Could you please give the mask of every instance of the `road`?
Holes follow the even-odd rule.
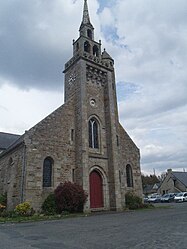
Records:
[[[63,249],[142,249],[187,249],[187,202],[185,203],[177,203],[171,204],[171,208],[167,209],[157,209],[151,210],[133,211],[118,213],[98,214],[86,217],[71,218],[62,220],[24,223],[10,224],[0,224],[0,249],[54,249],[58,248]],[[166,204],[158,204],[163,206]]]

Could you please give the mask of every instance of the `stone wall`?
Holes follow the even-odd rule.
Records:
[[[41,205],[48,194],[52,191],[61,183],[68,181],[72,181],[73,175],[73,169],[75,169],[75,148],[74,139],[71,134],[72,130],[75,130],[74,119],[74,100],[70,100],[55,111],[26,133],[25,137],[26,151],[26,158],[25,187],[24,197],[25,201],[31,201],[33,208],[37,210],[40,209]],[[47,188],[43,188],[43,163],[46,157],[51,157],[54,162],[52,176],[52,187]]]
[[[25,148],[24,143],[17,147],[13,150],[8,153],[7,153],[0,158],[0,194],[5,193],[7,193],[8,206],[8,210],[9,210],[13,209],[16,205],[20,203],[22,199],[23,185],[23,170],[24,152]]]
[[[140,154],[139,150],[132,140],[121,125],[119,123],[119,142],[120,168],[119,166],[120,173],[119,171],[120,176],[122,197],[122,203],[126,202],[125,201],[125,193],[129,191],[132,191],[137,195],[142,198],[143,191],[142,190],[141,170],[140,167]],[[129,164],[132,168],[133,176],[133,187],[127,187],[127,185],[126,166]]]

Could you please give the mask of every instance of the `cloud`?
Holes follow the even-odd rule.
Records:
[[[1,118],[0,127],[0,131],[16,133],[21,134],[26,130],[27,130],[43,119],[45,117],[52,112],[59,106],[63,103],[63,90],[59,91],[60,92],[42,91],[37,90],[23,91],[17,88],[10,85],[4,85],[0,91],[0,114]],[[6,107],[2,106],[2,103],[6,103]]]
[[[41,1],[42,0],[34,1],[17,0],[13,1],[8,0],[4,2],[1,1],[0,30],[0,75],[13,84],[23,89],[37,88],[42,89],[59,90],[63,81],[63,77],[62,73],[65,62],[70,59],[72,52],[72,39],[78,37],[78,28],[75,24],[80,25],[82,16],[82,1],[65,1],[57,0],[53,1],[49,0]],[[95,9],[97,4],[95,0],[94,3],[90,4]]]

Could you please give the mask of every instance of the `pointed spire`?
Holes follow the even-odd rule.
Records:
[[[88,8],[87,0],[85,0],[84,3],[83,18],[82,22],[84,23],[82,24],[86,24],[90,23],[90,20]]]
[[[89,13],[88,8],[87,0],[84,0],[84,4],[83,15],[82,24],[81,22],[80,30],[84,25],[88,25],[92,27],[93,27],[90,21]]]

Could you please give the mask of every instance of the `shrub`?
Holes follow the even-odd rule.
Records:
[[[7,206],[7,193],[3,194],[1,194],[0,197],[0,204],[4,205],[2,206]]]
[[[34,214],[34,210],[32,208],[30,203],[28,202],[23,202],[16,206],[15,211],[18,215],[25,216],[32,216]]]
[[[64,184],[60,184],[54,191],[56,200],[57,206],[59,213],[62,213],[63,211],[67,211],[71,213],[76,212],[82,212],[83,210],[84,205],[87,199],[87,195],[81,186],[77,184],[69,182],[65,182]]]
[[[6,208],[7,207],[1,204],[0,205],[0,216],[2,216],[2,214]]]
[[[144,204],[143,206],[142,200],[141,198],[137,196],[132,192],[128,192],[127,194],[126,192],[125,199],[126,203],[126,207],[132,210],[140,208],[143,208]]]
[[[16,210],[11,211],[3,210],[1,214],[0,215],[1,217],[6,218],[15,218],[19,216],[15,211]]]
[[[45,200],[42,205],[42,210],[44,214],[49,215],[53,215],[57,213],[58,212],[57,207],[57,205],[54,193],[50,193],[52,194],[49,194],[47,198]]]
[[[0,217],[5,210],[7,205],[7,194],[6,193],[1,195],[0,196]]]

